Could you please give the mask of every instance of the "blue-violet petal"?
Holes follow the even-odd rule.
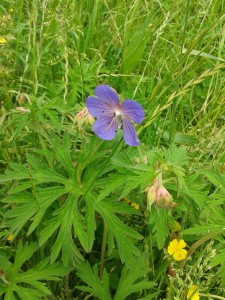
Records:
[[[107,116],[111,116],[113,115],[113,111],[108,103],[107,103],[96,97],[90,96],[86,99],[86,106],[88,110],[89,113],[94,117],[99,117],[107,115]]]
[[[103,117],[99,117],[95,122],[93,126],[94,133],[100,138],[104,140],[111,140],[116,136],[118,128],[118,123],[116,118],[114,118],[106,116],[101,116]]]
[[[132,123],[129,121],[125,119],[123,119],[123,134],[125,142],[130,146],[138,146],[139,144],[139,140],[138,140],[136,132],[134,127]]]
[[[95,95],[106,103],[107,103],[111,106],[115,108],[119,105],[119,98],[117,92],[112,89],[109,85],[100,85],[96,87],[95,91]]]
[[[143,121],[144,115],[144,111],[141,105],[135,101],[133,100],[126,99],[122,104],[122,110],[124,115],[129,117],[132,121],[139,124]]]

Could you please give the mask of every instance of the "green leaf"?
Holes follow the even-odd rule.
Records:
[[[73,163],[71,157],[71,142],[67,133],[64,133],[63,140],[62,142],[57,136],[52,133],[51,134],[51,143],[52,147],[54,150],[55,157],[58,162],[64,167],[68,174],[72,176],[74,169]]]
[[[225,193],[225,178],[224,173],[221,173],[218,165],[216,165],[214,170],[209,170],[202,172],[201,173],[208,178],[208,180],[224,193]]]
[[[38,209],[38,205],[37,201],[35,201],[34,195],[30,193],[24,192],[20,192],[22,193],[10,195],[2,200],[2,201],[8,203],[18,203],[18,205],[10,210],[6,211],[7,212],[3,215],[6,219],[10,219],[11,220],[7,221],[7,225],[9,226],[11,231],[16,231],[15,235],[19,232],[30,219],[37,213]]]
[[[69,196],[63,206],[54,213],[55,217],[51,219],[45,223],[45,227],[40,234],[40,245],[47,241],[56,230],[59,229],[56,240],[52,247],[51,256],[51,263],[53,263],[57,258],[61,250],[62,252],[62,260],[65,266],[68,266],[69,262],[72,262],[74,258],[81,260],[83,259],[79,251],[75,245],[73,240],[72,229],[73,227],[76,237],[77,235],[82,245],[87,252],[89,250],[88,246],[88,242],[87,235],[84,229],[82,222],[83,217],[78,213],[76,206],[76,196]]]
[[[139,250],[134,244],[133,240],[137,240],[142,239],[142,236],[131,228],[122,222],[114,213],[112,207],[108,201],[102,201],[95,204],[95,208],[103,218],[108,228],[109,233],[109,237],[114,237],[117,243],[119,250],[120,257],[122,262],[126,262],[124,263],[128,266],[134,265],[135,261],[135,256],[139,256],[140,254]],[[110,243],[112,246],[112,241]]]
[[[9,168],[13,169],[11,170],[6,170],[5,174],[3,176],[1,173],[0,178],[0,183],[2,183],[14,180],[18,180],[29,179],[30,177],[29,171],[26,167],[19,164],[18,164],[13,163],[9,165]]]
[[[14,272],[18,273],[23,264],[32,257],[33,254],[37,249],[38,248],[37,243],[32,243],[28,245],[28,243],[27,243],[24,245],[20,242],[17,249],[14,262],[14,268],[13,266]]]
[[[88,285],[88,287],[84,286],[76,286],[77,289],[82,290],[88,292],[93,295],[99,299],[104,300],[110,300],[112,299],[110,294],[109,287],[109,281],[107,272],[104,269],[102,281],[99,278],[97,265],[95,265],[92,269],[88,262],[83,262],[85,263],[79,264],[77,266],[77,274],[82,280],[82,281]]]
[[[128,73],[128,74],[137,66],[140,61],[145,49],[147,41],[148,41],[149,27],[148,29],[149,22],[150,22],[148,18],[147,19],[138,29],[137,28],[131,37],[128,46],[126,46],[124,51],[122,65],[122,69],[124,73]]]
[[[38,210],[34,217],[30,220],[34,219],[28,230],[27,235],[30,235],[37,227],[39,225],[45,214],[47,209],[49,208],[54,201],[58,199],[66,193],[65,188],[60,186],[53,186],[55,187],[43,188],[45,189],[39,188],[37,190],[38,203],[39,205]]]
[[[213,260],[212,261],[211,263],[210,261],[210,267],[214,267],[220,264],[224,264],[225,258],[225,251],[224,249],[221,253],[217,253]],[[224,269],[225,271],[225,267],[224,265]]]
[[[194,49],[193,50],[189,52],[189,55],[201,56],[205,58],[211,59],[223,62],[225,62],[225,60],[222,58],[209,54],[205,52]],[[185,48],[183,48],[182,51],[182,53],[185,53],[189,50]]]
[[[46,109],[45,111],[44,109],[44,114],[45,112],[46,116],[48,116],[51,122],[51,123],[58,132],[61,130],[62,126],[61,121],[60,123],[60,119],[58,115],[59,115],[58,113],[52,110],[48,109]]]
[[[197,226],[193,228],[189,228],[182,231],[183,234],[186,235],[204,235],[211,234],[215,233],[215,236],[218,232],[218,234],[222,233],[221,234],[225,232],[224,224],[219,225],[215,224],[210,224],[212,225],[203,225]]]
[[[85,221],[87,225],[87,231],[88,247],[89,252],[92,248],[94,242],[95,236],[96,225],[95,218],[95,210],[94,205],[95,199],[91,193],[88,193],[85,198],[87,207],[86,208]]]
[[[32,168],[31,177],[38,183],[36,184],[47,183],[55,182],[57,183],[61,183],[65,185],[67,184],[68,178],[65,177],[50,168],[46,165],[41,164],[39,160],[38,160],[33,156],[29,154],[27,154],[27,160],[29,164]]]
[[[60,280],[61,277],[69,273],[73,268],[64,268],[60,263],[50,264],[49,262],[49,258],[44,259],[36,266],[32,268],[27,270],[27,267],[31,265],[29,261],[33,256],[35,252],[38,248],[37,243],[27,244],[23,245],[21,241],[20,241],[16,251],[14,263],[9,262],[5,256],[0,256],[0,264],[2,269],[5,274],[5,278],[9,282],[3,285],[0,285],[0,295],[4,295],[4,299],[10,299],[10,300],[19,298],[20,299],[43,299],[47,296],[51,295],[51,292],[44,282],[42,282],[43,280],[47,281],[52,280]]]
[[[169,149],[164,151],[163,154],[165,158],[167,164],[171,164],[177,166],[175,167],[182,166],[183,166],[187,164],[189,159],[187,151],[187,147],[181,146],[183,147],[177,147],[174,145],[172,145]]]
[[[26,125],[28,121],[30,114],[30,113],[25,112],[27,113],[18,114],[20,115],[16,117],[18,118],[14,118],[17,119],[16,128],[15,132],[13,136],[14,139],[16,139],[21,135],[22,131]]]
[[[119,284],[115,295],[113,299],[114,300],[120,300],[127,299],[128,296],[134,293],[143,292],[143,290],[148,289],[154,286],[153,282],[148,281],[148,277],[146,276],[149,271],[150,270],[146,267],[146,263],[144,255],[140,256],[141,257],[136,258],[136,262],[132,266],[128,268],[129,267],[124,266],[121,273],[120,278]]]
[[[157,208],[154,206],[152,206],[152,208],[151,212],[149,216],[149,224],[151,229],[154,234],[154,236],[156,239],[157,245],[159,249],[162,249],[164,245],[164,243],[169,233],[168,224],[168,218],[169,220],[168,214],[168,210],[164,208]]]
[[[102,191],[99,194],[96,200],[96,202],[100,201],[111,194],[112,193],[119,190],[126,184],[128,177],[128,175],[111,174],[106,178],[104,178],[98,181],[96,185],[96,187],[100,187]]]
[[[195,137],[189,134],[184,134],[178,133],[176,132],[174,139],[174,143],[178,144],[187,145],[193,145],[197,143],[198,141],[199,140]]]

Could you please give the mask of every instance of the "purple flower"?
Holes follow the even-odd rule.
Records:
[[[144,111],[141,105],[136,102],[137,101],[126,99],[121,105],[119,102],[119,98],[117,92],[108,85],[99,85],[95,90],[95,96],[89,96],[86,100],[86,106],[89,112],[93,117],[97,118],[93,126],[94,133],[100,138],[104,140],[112,140],[116,136],[119,126],[123,130],[123,134],[125,142],[130,146],[138,146],[139,143],[134,126],[131,121],[140,124],[144,117]]]

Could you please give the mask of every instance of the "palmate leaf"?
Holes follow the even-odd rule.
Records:
[[[112,158],[112,162],[113,166],[117,169],[118,173],[114,174],[109,174],[108,177],[103,178],[97,182],[96,187],[99,187],[101,190],[97,199],[97,201],[102,201],[100,200],[112,193],[117,192],[118,196],[118,199],[120,199],[127,196],[130,192],[136,188],[141,187],[142,190],[154,180],[155,174],[153,169],[142,161],[138,161],[137,154],[129,149],[127,153],[123,154],[119,154]]]
[[[20,137],[23,133],[23,130],[27,123],[29,119],[30,115],[30,113],[28,112],[24,112],[22,113],[15,111],[11,124],[10,123],[9,121],[8,127],[9,126],[11,125],[11,128],[14,128],[13,137],[14,141]]]
[[[41,152],[38,157],[27,153],[27,162],[24,166],[17,164],[12,164],[9,170],[4,175],[0,175],[0,183],[4,184],[13,183],[9,187],[8,195],[2,201],[10,206],[4,214],[10,232],[14,232],[14,238],[22,228],[29,235],[36,230],[40,241],[39,245],[42,246],[54,235],[54,242],[52,243],[51,262],[55,261],[61,252],[63,263],[67,266],[70,261],[83,259],[80,251],[83,246],[84,251],[90,252],[94,241],[94,233],[96,228],[95,221],[95,209],[91,200],[85,201],[80,198],[86,187],[84,182],[77,182],[77,170],[71,157],[71,140],[66,133],[64,137],[62,144],[53,133],[50,140],[52,149],[52,157],[48,165],[43,158],[40,158]],[[83,142],[82,147],[87,150],[88,160],[89,164],[96,159],[94,154],[97,147],[93,145],[88,148]],[[77,164],[87,169],[87,160],[84,154],[80,157],[78,152],[79,159]],[[41,156],[45,156],[45,151]],[[81,177],[83,171],[80,174]]]
[[[95,200],[96,199],[92,198],[92,194],[90,192],[87,196],[88,198],[86,201],[87,206],[86,209],[85,220],[87,228],[86,230],[87,232],[87,237],[88,249],[91,250],[95,239],[96,222],[95,219],[95,205],[94,207]]]
[[[215,224],[212,224],[208,225],[200,225],[196,226],[193,228],[189,228],[182,231],[183,234],[186,235],[204,235],[211,234],[216,236],[217,235],[225,233],[225,229],[224,224],[219,224],[221,225]]]
[[[5,279],[5,283],[0,285],[0,294],[3,300],[8,299],[26,299],[39,299],[51,295],[51,292],[43,281],[54,280],[60,280],[60,277],[64,276],[69,273],[73,269],[69,268],[66,268],[60,264],[56,263],[51,265],[49,263],[49,257],[43,260],[35,267],[31,269],[24,271],[26,268],[24,265],[34,254],[38,247],[39,246],[35,243],[28,245],[28,242],[24,246],[20,240],[16,253],[14,263],[12,263],[4,256],[0,256],[0,264],[4,274]]]
[[[1,201],[8,203],[17,203],[16,209],[9,210],[5,213],[5,217],[11,221],[8,221],[8,225],[12,231],[16,231],[16,234],[29,220],[33,220],[28,230],[28,235],[32,233],[40,223],[46,212],[46,211],[56,199],[58,199],[67,192],[63,186],[53,186],[55,187],[42,189],[37,187],[36,194],[36,198],[33,193],[27,192],[22,192],[10,195]]]
[[[96,185],[96,187],[102,188],[101,189],[101,191],[97,197],[97,202],[102,200],[103,199],[107,196],[116,191],[119,191],[126,183],[128,179],[128,175],[111,174],[106,178],[104,178],[98,181]]]
[[[34,217],[30,219],[32,220],[32,222],[28,230],[27,235],[29,235],[35,230],[42,220],[47,210],[55,200],[60,199],[65,193],[66,195],[66,191],[65,187],[59,186],[53,186],[55,187],[43,188],[37,188],[36,192],[38,196],[37,198],[38,200],[38,210]]]
[[[83,291],[88,292],[94,296],[101,300],[112,300],[109,288],[109,280],[107,272],[104,269],[102,280],[99,278],[97,265],[95,265],[92,269],[88,262],[85,262],[77,266],[77,271],[78,269],[77,276],[81,278],[83,282],[87,284],[89,286],[76,286],[76,288]]]
[[[173,145],[168,149],[164,151],[163,150],[163,155],[167,164],[173,164],[176,166],[183,166],[188,163],[189,158],[188,155],[187,151],[187,147],[181,146],[182,147],[177,147]]]
[[[157,245],[159,249],[162,249],[164,245],[164,243],[169,233],[168,222],[169,221],[168,210],[164,208],[158,208],[158,209],[154,206],[152,206],[152,208],[151,212],[149,216],[149,222],[150,228],[152,231],[156,239]]]
[[[148,281],[147,274],[149,270],[146,265],[145,257],[143,255],[141,256],[136,258],[136,261],[134,265],[129,268],[125,266],[123,268],[121,273],[120,278],[119,284],[115,295],[113,299],[114,300],[120,300],[127,299],[128,296],[134,293],[141,292],[146,289],[148,289],[154,286],[153,282]]]
[[[71,156],[71,152],[70,148],[71,146],[71,142],[67,133],[65,133],[64,132],[62,144],[60,141],[59,143],[59,139],[55,134],[51,133],[51,145],[54,150],[55,150],[54,153],[55,158],[60,164],[66,170],[67,174],[73,177],[74,169],[74,168]]]
[[[51,136],[47,141],[50,145],[52,152],[52,157],[50,161],[45,160],[45,151],[35,156],[31,154],[27,154],[27,162],[22,166],[15,166],[5,175],[0,176],[0,180],[4,183],[13,183],[7,195],[3,200],[10,207],[4,216],[10,231],[14,233],[14,237],[22,229],[29,235],[35,231],[39,241],[39,246],[44,246],[48,241],[51,246],[51,255],[50,260],[52,264],[60,254],[63,262],[66,266],[73,261],[79,261],[83,259],[82,255],[84,251],[90,253],[95,237],[95,215],[96,211],[101,215],[109,229],[110,252],[114,246],[114,239],[118,247],[121,258],[127,265],[131,265],[134,261],[134,257],[139,255],[139,251],[135,245],[136,241],[143,237],[123,222],[116,214],[137,214],[136,210],[128,206],[125,208],[124,204],[112,202],[105,199],[96,204],[96,194],[91,195],[93,190],[99,190],[99,178],[97,178],[97,185],[93,180],[97,171],[93,166],[100,166],[102,162],[95,155],[96,148],[101,154],[106,153],[100,149],[98,141],[88,146],[83,141],[79,146],[79,151],[72,150],[72,140],[66,134],[62,142],[52,134]],[[128,185],[125,184],[125,193],[134,188],[134,184],[140,185],[143,180],[143,171],[134,166],[134,170],[131,170],[132,175]],[[92,190],[89,196],[88,188],[92,180],[93,184]],[[107,167],[107,173],[113,168],[108,160]],[[108,193],[112,193],[111,189]]]
[[[109,277],[105,269],[103,273],[102,281],[99,279],[98,268],[96,264],[92,269],[88,262],[83,263],[77,266],[78,271],[77,274],[87,286],[76,286],[77,289],[87,292],[91,294],[99,299],[106,300],[122,300],[127,299],[128,296],[135,293],[141,292],[146,289],[152,288],[155,283],[148,281],[147,272],[148,274],[149,270],[146,265],[145,257],[143,255],[136,258],[134,264],[128,268],[127,266],[124,266],[121,273],[119,283],[114,297],[111,296],[109,286]]]
[[[79,240],[86,252],[90,251],[92,246],[92,242],[89,246],[88,240],[88,236],[85,230],[84,218],[79,212],[77,208],[77,201],[78,199],[77,194],[71,194],[66,200],[63,206],[54,212],[54,217],[45,223],[45,227],[40,234],[40,245],[42,245],[52,236],[54,232],[57,232],[57,237],[52,247],[51,256],[51,263],[55,261],[62,250],[62,259],[63,263],[67,266],[74,258],[79,259],[83,259],[73,240],[73,231],[76,238],[77,236]]]
[[[42,183],[60,183],[64,185],[66,185],[68,181],[68,177],[66,177],[55,171],[54,169],[50,168],[45,164],[41,163],[41,161],[37,159],[33,156],[29,154],[27,154],[27,159],[29,166],[30,170],[30,174],[31,180],[33,180],[35,185],[38,185]]]
[[[19,164],[14,163],[10,163],[12,164],[9,164],[10,169],[6,170],[5,174],[1,174],[0,179],[0,183],[3,183],[14,180],[20,180],[29,179],[30,177],[29,171],[28,168]]]
[[[122,262],[126,262],[124,263],[128,266],[134,265],[135,261],[135,257],[140,255],[139,249],[135,246],[133,241],[142,239],[141,235],[130,227],[123,223],[115,214],[112,203],[108,200],[103,200],[95,204],[95,208],[97,212],[101,215],[104,220],[109,232],[109,253],[111,252],[114,245],[113,240],[112,242],[112,237],[114,237],[117,243],[119,250],[120,257]],[[115,211],[118,212],[118,205]],[[120,205],[123,206],[123,204]]]
[[[224,193],[225,193],[225,178],[224,174],[220,172],[219,167],[220,166],[216,165],[214,170],[209,170],[202,172],[203,175],[207,177],[210,182]]]
[[[208,198],[208,202],[203,211],[201,215],[202,219],[204,217],[206,217],[206,220],[207,224],[212,224],[218,225],[225,226],[225,212],[223,208],[221,205],[222,203],[222,206],[225,202],[225,195],[221,194],[216,196],[219,196],[219,203],[221,200],[221,204],[218,204],[215,200],[214,195],[213,193],[210,198],[209,196]]]
[[[14,195],[11,195],[3,199],[2,202],[9,203],[18,203],[18,204],[15,209],[7,210],[4,215],[4,217],[8,220],[7,223],[11,232],[14,232],[14,236],[18,235],[17,234],[24,226],[35,214],[38,210],[38,206],[37,203],[34,198],[33,194],[26,192],[22,192]]]

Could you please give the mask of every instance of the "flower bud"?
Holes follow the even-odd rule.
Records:
[[[156,200],[156,189],[154,185],[152,185],[149,189],[147,193],[147,210],[151,211],[151,207],[152,205]]]
[[[157,194],[156,201],[156,205],[159,207],[163,207],[169,209],[173,208],[176,204],[173,201],[171,194],[167,191],[163,185],[158,189]]]
[[[174,203],[171,195],[165,188],[162,183],[162,173],[158,173],[160,174],[154,179],[154,183],[149,189],[147,193],[147,210],[151,211],[151,207],[154,202],[157,207],[163,207],[169,209],[173,208],[176,204],[177,203]]]
[[[74,123],[77,124],[78,124],[79,128],[81,128],[88,124],[92,125],[94,123],[95,119],[91,116],[86,107],[85,108],[78,112],[74,118]]]

